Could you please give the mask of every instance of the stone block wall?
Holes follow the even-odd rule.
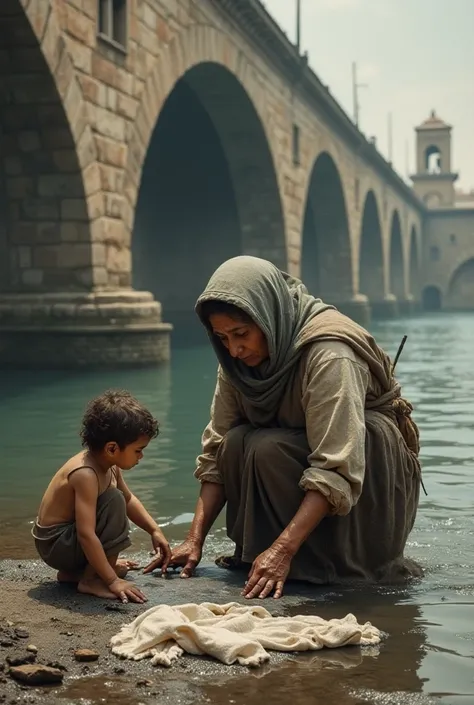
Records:
[[[441,307],[448,310],[472,310],[474,303],[474,209],[458,209],[430,211],[427,218],[423,254],[423,287],[425,291],[429,288],[434,288],[439,291]]]
[[[37,39],[19,2],[11,0],[4,0],[0,7],[0,152],[2,156],[3,247],[8,264],[0,283],[0,291],[47,291],[91,288],[93,284],[91,273],[92,253],[83,177],[78,159],[76,144],[67,121],[56,83],[38,45]],[[58,65],[63,64],[59,53]]]

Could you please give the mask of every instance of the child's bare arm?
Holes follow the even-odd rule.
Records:
[[[162,564],[160,564],[163,570],[166,571],[171,557],[171,550],[167,541],[162,531],[158,525],[153,519],[140,501],[130,490],[124,480],[121,471],[117,471],[117,487],[124,495],[126,501],[127,515],[130,520],[140,528],[150,534],[155,551],[160,549],[162,554]]]
[[[101,543],[95,532],[96,526],[96,511],[98,492],[97,478],[93,470],[88,468],[83,468],[73,473],[69,480],[75,494],[75,519],[78,538],[88,562],[107,586],[117,579],[117,575],[109,563]]]
[[[124,481],[123,476],[119,469],[117,472],[117,488],[123,493],[126,503],[127,515],[130,520],[140,528],[150,534],[157,533],[162,533],[160,528],[147,511],[139,500],[130,490]]]

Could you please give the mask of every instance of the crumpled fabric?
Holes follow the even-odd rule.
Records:
[[[210,603],[195,604],[191,603],[179,606],[162,605],[150,608],[129,624],[122,626],[120,632],[112,637],[110,644],[114,655],[133,660],[150,658],[152,664],[168,667],[184,653],[210,656],[227,665],[236,664],[256,668],[270,659],[268,651],[293,652],[314,651],[326,648],[332,649],[349,645],[374,646],[381,642],[381,632],[369,622],[360,625],[352,613],[340,619],[325,620],[317,616],[308,615],[289,617],[275,617],[262,606],[244,606],[234,602],[222,605]]]

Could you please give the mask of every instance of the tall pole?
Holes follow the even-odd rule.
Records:
[[[298,53],[300,55],[301,43],[301,0],[296,0],[296,45]]]
[[[358,94],[357,73],[357,69],[356,62],[352,62],[352,72],[353,94],[353,107],[354,121],[357,127],[359,124],[359,111]]]
[[[358,93],[360,88],[366,88],[368,84],[358,83],[357,76],[357,67],[356,62],[352,62],[352,76],[353,98],[353,107],[354,121],[356,126],[359,127],[360,107],[358,97]]]

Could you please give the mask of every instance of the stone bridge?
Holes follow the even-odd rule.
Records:
[[[351,121],[257,0],[1,0],[0,7],[0,274],[0,365],[150,364],[169,357],[170,322],[186,332],[196,297],[214,268],[226,258],[241,253],[261,256],[302,277],[311,291],[365,322],[369,313],[391,315],[411,309],[420,299],[424,205]]]

